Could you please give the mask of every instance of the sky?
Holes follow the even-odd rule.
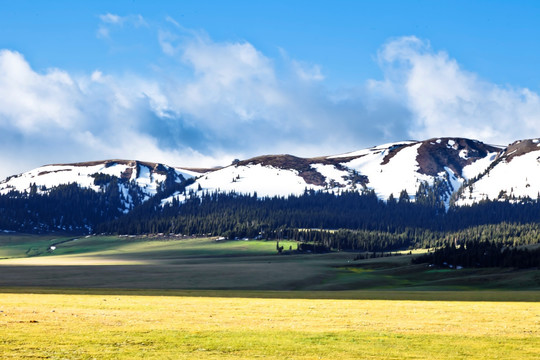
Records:
[[[536,1],[265,1],[82,1],[56,1],[0,0],[0,178],[26,171],[41,165],[118,158],[161,162],[174,166],[207,167],[230,164],[232,160],[267,154],[287,153],[299,156],[332,155],[395,141],[448,136],[468,137],[503,146],[515,140],[540,136],[540,24],[540,3]]]

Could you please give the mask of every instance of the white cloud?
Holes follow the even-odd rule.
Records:
[[[92,68],[86,75],[76,76],[60,69],[36,72],[20,53],[7,50],[0,51],[0,145],[1,177],[47,163],[71,162],[112,158],[121,158],[160,161],[176,166],[211,166],[227,164],[233,159],[269,153],[290,153],[302,156],[312,156],[345,152],[390,141],[441,136],[465,136],[502,144],[540,132],[540,98],[530,90],[492,84],[463,69],[447,53],[434,51],[429,43],[412,37],[394,39],[383,46],[378,55],[384,78],[380,80],[369,79],[353,88],[329,90],[319,65],[288,58],[283,51],[280,58],[271,58],[246,41],[216,42],[203,33],[187,30],[167,19],[173,29],[157,29],[159,43],[167,61],[156,62],[153,73],[119,75]],[[110,29],[136,20],[105,14],[101,24]]]
[[[97,82],[101,82],[103,78],[103,73],[101,71],[97,70],[95,70],[91,75],[91,80]]]
[[[100,20],[104,23],[113,24],[118,24],[122,25],[125,20],[125,17],[123,17],[113,14],[108,13],[99,16]]]
[[[167,107],[167,101],[160,92],[158,85],[154,82],[136,78],[123,79],[95,71],[87,77],[76,78],[63,71],[52,69],[44,73],[35,72],[21,54],[3,49],[0,53],[0,145],[1,177],[28,170],[30,166],[34,167],[48,163],[69,162],[123,157],[133,159],[164,161],[176,165],[183,164],[194,165],[193,158],[203,162],[207,166],[217,165],[211,159],[180,143],[174,148],[161,146],[159,137],[147,133],[144,129],[160,119],[161,112]]]
[[[101,23],[98,27],[97,34],[98,38],[103,38],[105,39],[110,37],[111,30],[115,27],[123,27],[128,25],[136,28],[149,26],[143,17],[139,14],[134,15],[120,16],[116,14],[106,13],[99,16]]]
[[[525,88],[497,85],[481,79],[475,74],[463,70],[455,59],[451,58],[446,52],[433,50],[428,42],[412,37],[403,37],[389,42],[380,50],[379,59],[386,76],[385,81],[372,83],[373,87],[389,94],[400,94],[413,115],[414,120],[409,129],[409,134],[419,139],[440,136],[461,136],[475,138],[485,141],[504,144],[517,139],[540,133],[540,100],[539,95]]]
[[[173,24],[175,27],[181,29],[182,27],[175,19],[170,16],[167,15],[165,18],[166,22]]]
[[[57,69],[52,69],[41,75],[34,72],[20,53],[3,50],[0,53],[0,124],[4,127],[17,129],[25,133],[35,133],[46,132],[51,127],[70,128],[81,114],[74,101],[80,93],[77,86],[67,73]]]
[[[366,92],[351,93],[339,100],[322,87],[320,69],[315,65],[286,60],[288,72],[278,72],[275,60],[266,56],[248,42],[214,42],[205,34],[183,31],[179,33],[171,32],[167,39],[171,47],[163,51],[173,60],[170,68],[159,70],[157,76],[123,75],[108,74],[100,70],[94,70],[83,76],[77,76],[55,69],[42,73],[34,71],[21,54],[4,49],[0,60],[0,96],[0,134],[10,141],[0,141],[0,152],[5,157],[25,157],[17,169],[0,168],[0,177],[29,169],[21,166],[112,158],[126,158],[167,162],[171,165],[212,166],[229,163],[231,159],[275,152],[301,155],[316,155],[347,151],[375,143],[385,134],[391,134],[395,126],[394,121],[385,121],[386,115],[403,111],[393,104],[369,110],[365,104]],[[106,21],[117,22],[122,20],[108,16]],[[367,118],[377,120],[367,125]],[[17,146],[25,148],[18,152]],[[300,69],[305,76],[299,76]]]
[[[306,81],[321,81],[325,79],[324,75],[322,73],[321,68],[318,64],[313,65],[309,65],[298,61],[292,60],[292,64],[299,78]]]
[[[210,122],[214,125],[230,125],[235,122],[255,121],[268,117],[268,112],[284,103],[283,93],[278,84],[273,64],[271,60],[258,51],[250,43],[215,43],[207,39],[198,38],[182,47],[181,60],[193,70],[193,78],[183,84],[176,84],[179,88],[178,96],[174,96],[172,100],[179,113],[186,113],[199,118],[197,121],[206,123]]]

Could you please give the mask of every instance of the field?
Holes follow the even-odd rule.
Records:
[[[254,358],[277,359],[418,359],[537,359],[540,355],[540,305],[536,302],[501,302],[357,300],[277,299],[221,297],[107,295],[24,294],[0,293],[0,327],[2,334],[0,341],[1,358],[104,359],[120,358],[187,359],[195,358],[214,359]]]
[[[408,255],[356,261],[352,253],[276,255],[275,242],[253,241],[216,242],[212,239],[178,239],[113,237],[63,238],[4,235],[0,237],[0,339],[0,357],[8,359],[31,358],[70,359],[193,359],[236,359],[240,358],[291,359],[534,359],[540,358],[540,275],[538,270],[466,269],[462,270],[430,269],[422,265],[411,265]],[[296,244],[281,242],[286,249]],[[55,251],[47,251],[53,244]]]
[[[490,269],[465,269],[457,271],[448,269],[430,269],[423,265],[411,265],[410,256],[406,255],[355,261],[356,253],[338,252],[323,254],[300,254],[278,255],[274,241],[217,241],[207,238],[102,237],[98,236],[77,238],[63,237],[58,238],[2,235],[0,239],[0,287],[106,288],[119,289],[250,290],[302,290],[306,291],[341,290],[476,290],[481,289],[540,290],[540,270]],[[279,243],[287,250],[296,248],[296,243],[284,241]],[[47,250],[54,244],[56,248],[53,252]]]

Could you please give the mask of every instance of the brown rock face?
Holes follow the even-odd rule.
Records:
[[[449,168],[456,174],[461,175],[463,168],[477,160],[485,157],[489,153],[498,152],[502,149],[474,140],[459,138],[441,138],[437,139],[430,139],[422,142],[418,150],[417,161],[419,165],[419,172],[428,175],[434,176],[443,171],[445,167]]]
[[[509,162],[514,158],[528,153],[534,151],[540,151],[540,141],[537,139],[528,139],[516,141],[511,144],[499,154],[497,160],[506,160],[504,161]]]
[[[286,154],[284,155],[273,155],[261,156],[246,160],[237,162],[235,165],[240,166],[251,165],[255,165],[259,164],[263,166],[271,166],[280,169],[290,169],[298,171],[298,175],[302,177],[306,183],[318,186],[323,186],[327,185],[325,177],[310,166],[314,164],[332,165],[341,170],[345,170],[345,167],[341,163],[350,161],[358,157],[325,158],[327,157],[306,158],[302,158]],[[360,179],[367,183],[367,177]]]

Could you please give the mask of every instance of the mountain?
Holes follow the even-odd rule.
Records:
[[[474,140],[459,138],[434,138],[422,141],[402,141],[338,155],[305,158],[288,155],[264,155],[241,161],[236,160],[230,165],[213,169],[177,168],[163,164],[132,160],[111,160],[43,166],[22,174],[11,176],[0,183],[0,229],[32,232],[67,231],[89,232],[93,231],[137,233],[171,232],[257,235],[264,228],[277,231],[284,226],[295,228],[340,228],[382,230],[427,226],[435,229],[492,224],[508,221],[535,222],[540,214],[540,204],[535,201],[539,197],[540,185],[536,180],[540,175],[540,139],[519,140],[505,147],[490,145]],[[518,209],[513,205],[522,204]]]
[[[537,200],[540,196],[540,184],[538,180],[540,177],[540,139],[529,139],[516,141],[498,153],[495,159],[483,171],[466,183],[456,196],[457,200],[455,205],[471,205],[479,202],[483,200],[509,200],[515,202],[531,200]]]
[[[0,183],[0,194],[5,195],[12,191],[31,193],[33,191],[38,194],[47,195],[53,189],[61,185],[76,184],[80,187],[98,192],[103,191],[105,186],[115,179],[122,200],[123,212],[127,212],[136,205],[144,202],[153,197],[168,186],[181,183],[197,173],[187,170],[183,171],[163,164],[130,160],[107,160],[101,161],[86,162],[67,164],[57,164],[42,166],[25,173],[9,177]]]
[[[534,139],[517,141],[505,147],[485,144],[479,141],[462,138],[434,138],[422,141],[402,141],[338,155],[304,158],[291,155],[266,155],[235,162],[231,165],[212,169],[176,168],[163,164],[131,160],[112,160],[65,164],[46,165],[22,174],[11,176],[0,183],[0,195],[5,195],[13,191],[30,194],[32,192],[46,196],[54,188],[64,184],[75,184],[81,188],[102,192],[114,180],[121,198],[121,211],[125,213],[159,194],[162,205],[176,201],[183,202],[190,194],[221,193],[255,194],[260,197],[299,195],[311,190],[338,194],[349,191],[373,191],[379,199],[385,200],[407,195],[413,202],[418,192],[432,189],[439,201],[444,202],[447,208],[451,205],[470,205],[486,200],[507,200],[537,199],[540,189],[540,183],[536,182],[540,174],[540,140]],[[192,179],[186,188],[174,192],[174,188],[188,179]]]
[[[229,166],[202,174],[186,189],[195,193],[216,192],[231,192],[252,194],[256,193],[258,197],[299,195],[308,189],[338,194],[345,191],[373,190],[380,199],[386,200],[391,196],[398,198],[404,189],[412,200],[422,185],[435,186],[440,198],[448,206],[452,196],[466,182],[484,172],[499,155],[503,149],[474,140],[459,138],[435,138],[424,141],[406,141],[387,144],[340,155],[310,158],[302,158],[289,155],[268,155],[237,162]],[[176,193],[162,202],[167,203],[174,199],[185,201],[186,193]]]

